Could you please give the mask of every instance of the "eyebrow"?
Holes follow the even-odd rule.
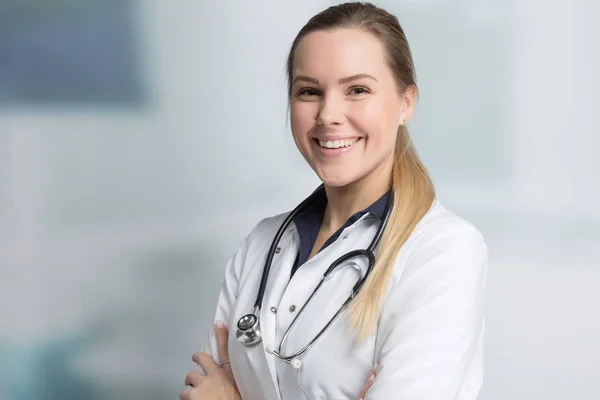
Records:
[[[364,78],[368,78],[378,82],[378,80],[372,76],[368,74],[364,73],[361,73],[338,79],[339,84],[349,83],[348,82]],[[311,82],[309,83],[319,84],[319,80],[308,76],[300,75],[293,79],[293,84],[298,81]]]

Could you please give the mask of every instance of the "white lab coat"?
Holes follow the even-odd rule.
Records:
[[[420,222],[398,254],[377,329],[366,341],[358,343],[348,329],[348,310],[344,311],[313,346],[301,356],[302,366],[297,370],[265,351],[268,344],[277,349],[283,334],[330,264],[341,255],[354,249],[368,247],[380,222],[374,215],[366,214],[342,232],[338,239],[299,268],[290,281],[290,272],[299,248],[299,238],[294,224],[290,224],[280,243],[281,250],[274,258],[260,314],[263,342],[253,347],[247,347],[236,341],[236,327],[239,317],[252,312],[267,252],[273,236],[287,214],[263,219],[245,239],[226,267],[225,279],[220,292],[214,320],[224,321],[229,327],[229,354],[236,383],[244,400],[356,399],[376,363],[380,362],[379,373],[365,400],[476,400],[482,384],[484,319],[483,312],[483,290],[487,267],[487,248],[480,232],[471,224],[435,202]],[[292,329],[282,353],[289,354],[301,349],[332,317],[346,298],[360,271],[366,268],[365,260],[359,259],[349,267],[338,270],[311,301]],[[201,349],[209,352],[219,363],[214,328]]]

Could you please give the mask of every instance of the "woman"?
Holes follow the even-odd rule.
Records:
[[[481,301],[487,265],[487,247],[477,229],[435,201],[433,185],[411,142],[405,125],[413,114],[417,92],[413,62],[405,36],[395,17],[371,4],[349,3],[331,7],[315,16],[302,28],[292,45],[287,64],[291,130],[298,149],[323,183],[292,220],[277,243],[258,315],[263,341],[251,346],[240,343],[250,337],[238,332],[240,317],[252,313],[270,245],[288,213],[264,219],[249,234],[227,266],[225,278],[214,319],[225,323],[210,334],[204,351],[193,356],[204,372],[190,371],[181,399],[358,399],[366,394],[367,399],[476,400],[482,384],[482,343],[484,324]],[[377,261],[356,296],[337,314],[357,281],[368,271],[367,258],[358,256],[335,269],[307,304],[307,300],[331,264],[345,253],[369,247],[380,229],[384,230],[375,252]],[[283,356],[295,354],[317,336],[317,340],[304,353],[282,360]]]

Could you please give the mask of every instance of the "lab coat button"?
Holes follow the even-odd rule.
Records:
[[[281,250],[281,247],[277,247],[275,250],[275,253],[279,254]]]
[[[277,308],[275,307],[271,307],[270,310],[272,313],[276,313],[277,312]]]
[[[294,312],[296,308],[296,307],[295,305],[291,305],[289,309],[289,312]]]

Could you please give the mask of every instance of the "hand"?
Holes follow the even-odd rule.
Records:
[[[359,396],[359,400],[363,400],[367,392],[374,382],[375,378],[377,374],[377,369],[379,365],[380,364],[376,364],[372,371],[372,373],[366,382]]]
[[[198,364],[204,371],[206,375],[197,370],[190,371],[185,379],[185,386],[191,386],[180,393],[180,400],[199,400],[203,399],[226,400],[241,400],[241,396],[238,391],[232,371],[230,363],[225,363],[221,368],[208,353],[198,352],[193,355],[192,360]],[[219,321],[215,326],[216,335],[218,347],[219,359],[224,362],[229,360],[228,345],[228,330],[226,326]]]

